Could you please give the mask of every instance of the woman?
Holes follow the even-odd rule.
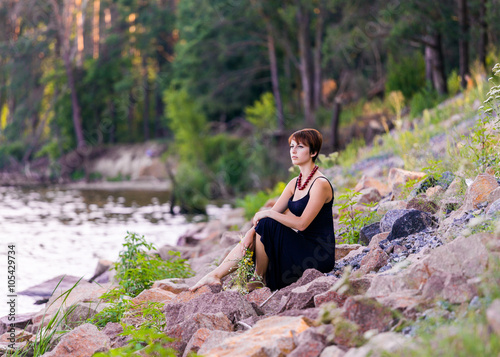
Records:
[[[222,277],[233,271],[247,248],[255,251],[256,273],[271,290],[280,289],[298,280],[306,269],[313,268],[325,273],[331,271],[334,267],[335,242],[332,213],[333,197],[333,189],[328,179],[320,172],[315,164],[322,144],[322,135],[316,129],[304,129],[293,133],[289,138],[291,162],[300,168],[300,175],[289,182],[278,200],[271,209],[257,212],[253,219],[254,226],[247,232],[239,244],[230,252],[221,265],[201,279],[191,290],[193,291],[206,284],[220,284]],[[257,281],[249,286],[250,290],[260,284]]]

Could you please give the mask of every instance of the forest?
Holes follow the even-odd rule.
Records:
[[[272,186],[280,179],[276,167],[276,150],[294,129],[313,126],[323,131],[327,151],[338,151],[354,140],[368,141],[374,137],[341,129],[367,118],[379,122],[386,132],[401,114],[418,117],[423,109],[431,107],[471,85],[473,73],[486,73],[499,59],[500,16],[498,0],[409,0],[405,1],[355,0],[265,0],[1,0],[0,8],[0,170],[24,169],[42,161],[49,167],[52,180],[72,173],[77,167],[64,168],[60,159],[71,155],[85,161],[97,147],[154,140],[169,143],[168,156],[175,157],[177,189],[180,196],[224,197]]]

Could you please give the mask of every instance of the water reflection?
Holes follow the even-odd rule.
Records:
[[[7,187],[0,187],[0,230],[2,246],[0,249],[1,269],[6,272],[6,244],[13,242],[17,245],[17,292],[62,274],[66,274],[90,278],[99,259],[116,260],[127,231],[135,232],[144,236],[158,247],[168,244],[174,244],[190,225],[183,215],[171,215],[167,191],[110,191],[88,190],[68,190],[48,188],[22,189]],[[40,307],[31,305],[33,301],[27,298],[21,297],[17,312],[39,311]],[[0,304],[0,317],[6,314],[6,304]],[[217,208],[211,207],[209,213],[217,215]],[[197,216],[198,220],[205,217]]]

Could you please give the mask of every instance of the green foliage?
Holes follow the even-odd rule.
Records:
[[[447,82],[448,93],[450,96],[454,96],[456,94],[461,91],[461,79],[456,69],[454,69],[450,74],[448,77]]]
[[[116,176],[112,177],[108,177],[107,176],[106,181],[111,182],[116,182],[129,181],[131,180],[131,176],[129,175],[123,175],[120,171]]]
[[[389,55],[387,67],[387,78],[385,90],[387,94],[394,91],[401,91],[407,100],[411,98],[425,86],[425,62],[423,56],[420,52],[414,52],[411,56],[403,57],[399,61],[395,61],[393,56]]]
[[[345,167],[349,167],[353,165],[358,159],[358,153],[359,149],[365,146],[365,142],[363,138],[354,138],[345,148],[345,149],[340,152],[338,156],[338,162],[341,166]]]
[[[278,182],[272,190],[260,191],[254,194],[248,194],[242,199],[237,199],[235,204],[239,207],[243,207],[245,211],[245,218],[248,220],[252,219],[255,214],[262,208],[269,199],[277,197],[281,194],[286,186],[286,183],[282,182]]]
[[[178,168],[176,173],[174,190],[176,198],[179,200],[179,205],[184,212],[205,213],[205,208],[208,203],[211,196],[210,193],[210,179],[202,169],[198,166],[194,166],[188,163],[181,163]]]
[[[245,253],[241,259],[237,262],[236,269],[232,275],[232,279],[229,283],[230,288],[234,290],[234,288],[242,294],[248,293],[247,283],[252,282],[261,282],[263,287],[262,277],[258,276],[255,272],[255,264],[253,258],[254,252],[249,249],[245,249]]]
[[[346,193],[338,196],[337,201],[341,202],[334,205],[339,206],[339,222],[343,227],[345,231],[341,233],[341,241],[345,244],[356,244],[359,242],[360,230],[374,221],[376,217],[376,212],[370,211],[364,211],[356,209],[355,205],[358,204],[356,198],[362,194],[346,188]],[[361,204],[371,208],[374,204]]]
[[[155,356],[174,357],[178,355],[177,351],[171,348],[165,348],[166,345],[174,341],[174,340],[166,335],[158,329],[154,327],[143,326],[137,329],[132,326],[125,326],[122,335],[131,337],[127,346],[122,347],[109,350],[105,353],[101,352],[94,354],[94,357],[128,356],[132,357],[137,355],[150,356]]]
[[[268,92],[261,95],[260,99],[255,101],[252,106],[249,106],[244,109],[245,115],[247,120],[251,123],[259,130],[268,130],[273,131],[276,127],[277,122],[276,111],[276,106],[274,97],[272,93]]]
[[[22,160],[26,147],[26,145],[21,141],[15,141],[10,143],[0,145],[0,169],[5,167],[13,161],[15,162],[19,162]]]
[[[145,238],[134,233],[127,232],[123,246],[124,248],[119,255],[119,260],[115,263],[116,277],[124,294],[134,297],[144,290],[152,286],[154,281],[169,278],[180,278],[189,277],[191,273],[190,269],[185,259],[180,259],[180,253],[176,252],[168,252],[172,256],[172,260],[164,261],[157,255],[150,255],[142,249],[156,250],[153,244],[146,242]]]
[[[332,153],[331,153],[327,156],[323,154],[319,154],[318,157],[318,162],[321,166],[322,168],[327,169],[332,167],[338,164],[338,160],[339,154],[338,152],[334,152]]]
[[[410,105],[410,115],[415,118],[419,116],[425,110],[433,107],[439,103],[440,98],[436,91],[428,85],[419,91],[411,98]]]

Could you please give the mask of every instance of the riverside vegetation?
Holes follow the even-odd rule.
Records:
[[[500,188],[497,177],[500,172],[499,100],[500,65],[495,65],[491,88],[486,88],[478,78],[476,87],[432,110],[426,110],[411,130],[400,129],[378,138],[371,148],[359,149],[355,160],[342,154],[330,156],[331,166],[324,171],[343,193],[335,198],[340,201],[334,214],[339,243],[336,250],[336,267],[347,267],[326,275],[309,268],[299,281],[273,294],[265,287],[248,294],[207,286],[191,293],[187,288],[212,267],[214,259],[222,259],[239,239],[239,232],[222,231],[231,227],[221,222],[216,230],[210,221],[182,238],[176,255],[167,260],[170,246],[146,253],[152,247],[139,235],[129,234],[115,269],[115,282],[101,285],[81,283],[61,295],[56,292],[46,308],[31,318],[26,328],[16,330],[18,349],[4,354],[62,356],[78,351],[81,356],[112,356],[137,354],[150,356],[199,355],[213,356],[290,355],[362,357],[369,356],[495,356],[500,353]],[[52,330],[47,349],[35,351],[37,333]],[[347,178],[355,170],[365,173],[363,177]],[[188,260],[196,276],[189,278],[190,271],[184,258]],[[478,98],[487,98],[484,108],[478,105]],[[228,287],[234,277],[229,276],[223,283]],[[352,190],[346,188],[351,181],[358,183]],[[443,137],[445,130],[456,132]]]

